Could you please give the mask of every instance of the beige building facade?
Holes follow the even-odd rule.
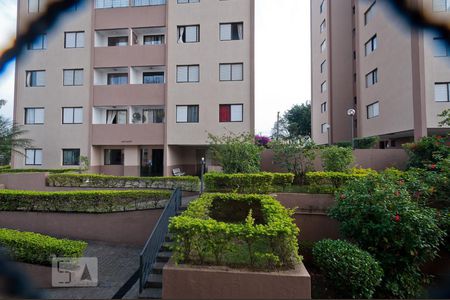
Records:
[[[93,172],[116,175],[139,176],[153,176],[172,175],[174,168],[191,175],[199,172],[201,159],[206,155],[209,134],[220,135],[234,133],[254,132],[254,0],[119,0],[115,1],[95,0],[75,8],[57,27],[29,46],[23,59],[16,63],[16,77],[15,121],[26,126],[27,136],[33,140],[33,147],[25,149],[26,155],[14,155],[13,163],[14,168],[72,168],[78,166],[80,156],[88,157]],[[46,7],[46,0],[18,0],[18,29],[24,28],[28,20],[37,16]]]
[[[380,136],[380,148],[400,148],[402,143],[412,141],[431,134],[440,134],[448,132],[448,128],[440,128],[438,115],[444,110],[450,108],[450,47],[438,33],[411,29],[384,1],[342,0],[338,1],[326,0],[311,0],[312,66],[312,125],[313,139],[319,144],[352,141],[352,128],[358,138]],[[450,20],[450,0],[417,0],[410,3],[428,12],[436,19]],[[346,114],[349,109],[354,109],[356,113],[354,120]]]

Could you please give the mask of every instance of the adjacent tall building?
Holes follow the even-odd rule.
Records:
[[[198,173],[201,159],[205,154],[208,143],[208,134],[220,135],[230,133],[254,132],[254,0],[87,0],[83,6],[76,7],[50,32],[41,35],[34,43],[29,45],[25,55],[16,65],[15,121],[26,126],[27,136],[33,140],[33,147],[24,150],[26,155],[13,155],[13,167],[51,168],[74,167],[80,163],[80,156],[88,156],[93,172],[117,175],[148,176],[172,175],[174,168],[191,175]],[[50,0],[18,0],[18,31],[24,30],[30,20],[39,15]]]
[[[356,137],[380,136],[380,148],[400,147],[402,143],[411,141],[430,134],[439,134],[448,132],[450,128],[440,128],[438,114],[450,107],[450,46],[435,32],[410,29],[390,8],[386,1],[367,0],[311,0],[312,92],[312,135],[316,143],[322,144],[351,141],[353,128]],[[429,13],[434,18],[446,22],[450,19],[450,0],[410,0],[412,4]],[[353,119],[346,113],[351,108],[357,112]]]

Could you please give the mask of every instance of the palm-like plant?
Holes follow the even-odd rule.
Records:
[[[32,143],[31,139],[24,138],[23,135],[27,132],[22,126],[15,124],[8,119],[0,116],[0,165],[9,165],[12,153],[16,153],[21,155],[25,154],[20,150],[25,148],[30,147]]]

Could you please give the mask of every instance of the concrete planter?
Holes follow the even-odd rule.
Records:
[[[311,299],[311,279],[309,274],[303,264],[298,265],[295,270],[279,272],[251,272],[246,270],[234,269],[223,267],[189,266],[191,265],[176,265],[171,261],[164,267],[163,274],[163,299]]]

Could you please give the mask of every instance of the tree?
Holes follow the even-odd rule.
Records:
[[[209,134],[210,145],[209,150],[209,154],[213,160],[217,161],[223,169],[224,173],[230,174],[239,173],[255,173],[260,171],[261,155],[263,148],[255,144],[255,139],[253,135],[247,134],[243,134],[237,135],[233,134],[225,135],[220,137]]]
[[[307,136],[311,136],[311,104],[307,103],[308,104],[294,105],[292,108],[285,112],[279,123],[279,130],[280,134],[279,137],[283,139],[296,139]],[[276,138],[277,126],[276,122],[273,131],[272,129],[274,139]]]
[[[450,109],[446,109],[439,115],[438,116],[442,118],[444,119],[438,124],[442,127],[446,126],[450,126]]]
[[[32,140],[22,137],[26,132],[22,127],[16,124],[13,124],[10,120],[0,116],[0,165],[9,165],[12,153],[16,153],[24,155],[21,151],[21,149],[31,146]]]
[[[270,143],[270,147],[274,153],[274,158],[273,156],[274,163],[287,170],[295,175],[295,182],[299,184],[304,184],[306,172],[313,170],[313,162],[316,156],[316,147],[310,138],[299,138],[301,139],[279,140],[275,140]]]

